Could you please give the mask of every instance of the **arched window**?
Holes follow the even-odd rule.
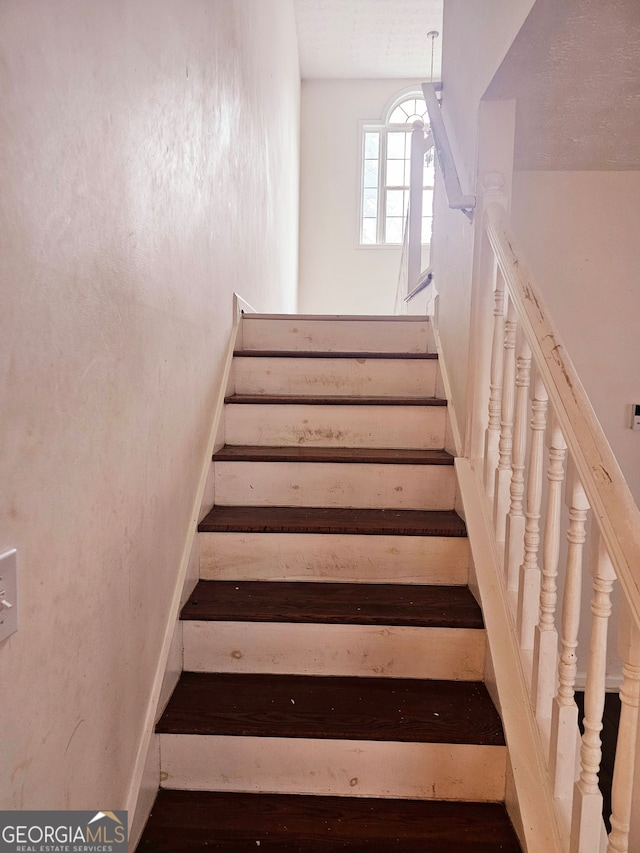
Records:
[[[387,110],[384,122],[362,124],[362,177],[360,235],[360,245],[397,245],[402,243],[408,202],[411,137],[412,123],[420,118],[428,128],[428,118],[425,101],[420,93],[404,93],[393,101]],[[430,243],[433,199],[434,165],[425,163],[423,179],[423,212],[422,243]]]

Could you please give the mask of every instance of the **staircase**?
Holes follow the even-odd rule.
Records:
[[[162,785],[138,851],[262,850],[517,851],[521,850],[503,806],[507,757],[500,719],[483,682],[485,639],[481,611],[467,586],[469,558],[464,523],[455,511],[456,483],[452,457],[445,451],[446,401],[436,396],[439,385],[437,357],[428,351],[429,324],[424,318],[356,318],[244,315],[240,349],[233,358],[235,393],[225,401],[225,445],[214,456],[215,506],[200,524],[200,580],[183,610],[184,672],[157,726],[161,747]]]

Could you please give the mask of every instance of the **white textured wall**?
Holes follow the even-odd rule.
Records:
[[[0,85],[2,92],[0,212],[0,409],[0,548],[18,547],[20,573],[20,630],[0,647],[2,760],[0,803],[1,808],[123,808],[209,428],[211,408],[230,328],[233,289],[260,310],[295,310],[299,79],[292,4],[287,0],[19,0],[0,3]]]
[[[640,315],[640,242],[637,237],[640,218],[640,172],[514,172],[512,216],[515,231],[553,317],[636,500],[640,502],[640,433],[630,430],[631,404],[640,401],[640,353],[636,323]]]
[[[402,247],[359,247],[360,180],[361,158],[360,120],[380,121],[388,102],[401,90],[420,81],[387,80],[304,80],[302,86],[301,119],[300,271],[300,310],[305,313],[393,314]]]

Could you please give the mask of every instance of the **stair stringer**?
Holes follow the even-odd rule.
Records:
[[[501,578],[500,562],[493,543],[491,520],[487,516],[480,482],[468,459],[459,457],[455,461],[462,512],[466,522],[471,556],[470,573],[474,574],[484,617],[487,640],[487,654],[491,663],[486,669],[487,686],[502,718],[514,790],[507,784],[505,805],[523,846],[528,853],[566,853],[568,845],[555,809],[545,764],[544,751],[535,718],[529,702],[526,680],[521,664],[514,625],[511,617],[505,588]]]
[[[234,291],[233,298],[233,319],[218,391],[211,415],[209,436],[184,544],[166,624],[152,688],[150,692],[145,719],[127,795],[126,808],[129,814],[129,850],[134,851],[150,814],[160,782],[160,760],[159,737],[155,732],[155,724],[173,690],[182,670],[182,625],[179,618],[180,609],[197,582],[199,569],[199,542],[196,525],[213,502],[211,494],[211,459],[214,451],[223,444],[223,413],[225,396],[233,391],[233,353],[241,339],[242,313],[256,311]]]

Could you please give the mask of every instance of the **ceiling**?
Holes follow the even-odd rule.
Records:
[[[298,39],[301,75],[303,79],[404,78],[429,79],[431,70],[431,41],[426,34],[434,29],[442,34],[443,0],[294,0]],[[434,41],[434,79],[440,79],[441,55],[441,36]]]

